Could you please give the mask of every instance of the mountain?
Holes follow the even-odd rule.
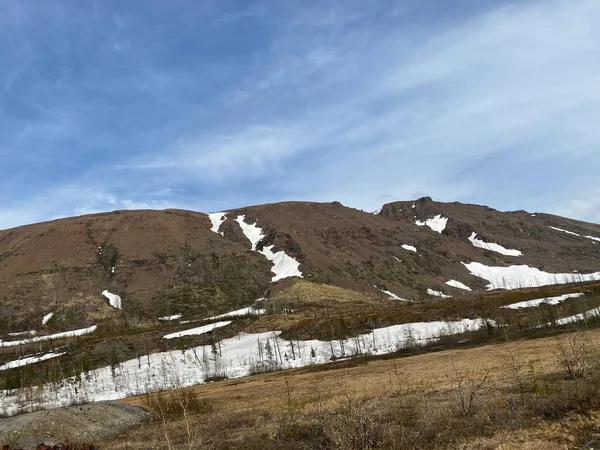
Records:
[[[502,212],[484,206],[433,202],[429,197],[414,201],[388,203],[374,214],[331,203],[289,202],[255,206],[210,215],[182,210],[148,211],[119,211],[58,220],[0,231],[0,329],[9,332],[40,328],[41,317],[54,313],[45,326],[48,330],[62,330],[114,319],[121,312],[111,307],[103,291],[120,296],[123,312],[144,321],[179,313],[188,318],[205,317],[248,305],[272,291],[288,275],[301,275],[308,282],[321,283],[371,295],[417,300],[437,295],[460,295],[467,288],[480,292],[494,287],[511,288],[597,279],[600,268],[600,225],[544,214],[531,214],[524,211]],[[275,260],[280,275],[272,273],[273,263],[264,254]]]

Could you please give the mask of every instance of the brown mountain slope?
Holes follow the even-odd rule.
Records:
[[[124,315],[142,320],[183,312],[186,318],[199,318],[249,304],[266,293],[270,284],[272,263],[259,253],[253,251],[236,218],[243,215],[247,223],[257,223],[265,236],[258,244],[257,251],[274,244],[273,251],[282,251],[300,261],[300,269],[306,279],[379,295],[386,290],[404,298],[415,299],[426,297],[428,287],[456,295],[460,292],[444,283],[452,278],[475,289],[483,289],[488,282],[470,274],[462,263],[475,261],[492,266],[525,264],[552,272],[595,271],[600,270],[600,243],[582,236],[600,236],[600,226],[547,215],[532,215],[525,212],[504,213],[481,206],[437,203],[425,198],[414,202],[399,202],[385,205],[377,216],[334,203],[291,202],[256,206],[229,211],[219,230],[223,235],[211,231],[211,222],[205,214],[178,210],[156,211],[120,211],[61,220],[0,231],[0,329],[6,332],[38,327],[43,314],[55,312],[47,327],[59,330],[96,323],[103,318],[117,318],[122,314],[109,306],[101,294],[105,289],[122,297]],[[474,231],[479,239],[522,251],[524,256],[506,256],[476,247],[468,240]],[[416,225],[414,221],[429,219],[439,214],[448,218],[447,226],[441,233]],[[582,235],[577,236],[553,229],[549,225]],[[415,252],[402,246],[415,246]]]

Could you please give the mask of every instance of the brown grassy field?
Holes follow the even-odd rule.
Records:
[[[489,345],[466,349],[456,349],[392,359],[342,361],[331,364],[219,382],[179,391],[125,399],[125,403],[150,408],[155,414],[156,420],[130,433],[126,438],[103,444],[106,449],[178,448],[217,449],[407,449],[411,448],[512,449],[578,449],[600,435],[600,390],[598,349],[600,330],[564,334],[559,336]]]

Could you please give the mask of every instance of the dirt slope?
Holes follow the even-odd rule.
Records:
[[[119,211],[60,220],[0,231],[0,330],[8,333],[40,328],[41,317],[51,311],[56,314],[41,331],[65,330],[126,316],[138,320],[154,320],[160,316],[182,312],[188,317],[197,318],[247,305],[264,295],[270,284],[272,264],[261,254],[251,251],[250,244],[235,219],[244,214],[246,222],[258,223],[265,235],[257,249],[274,244],[274,251],[282,250],[300,262],[300,269],[306,279],[375,294],[384,289],[408,299],[424,298],[428,288],[457,293],[444,282],[454,278],[475,289],[483,289],[488,282],[471,275],[461,263],[475,261],[490,265],[526,264],[552,272],[595,271],[600,270],[600,243],[582,236],[600,236],[600,226],[548,215],[519,212],[503,213],[483,206],[439,203],[426,198],[411,202],[387,203],[377,215],[345,207],[339,203],[290,202],[256,206],[229,211],[220,229],[223,235],[212,232],[209,217],[201,213],[177,210],[155,211]],[[474,247],[467,238],[475,231],[480,239],[523,251],[523,257],[506,256]],[[446,229],[441,233],[416,225],[414,221],[429,219],[439,214],[449,219]],[[111,308],[101,294],[105,289],[122,296],[123,312]],[[550,226],[568,230],[581,236],[553,230]],[[403,245],[415,246],[417,252],[406,250]]]

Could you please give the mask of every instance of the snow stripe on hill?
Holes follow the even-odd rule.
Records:
[[[23,340],[17,341],[0,341],[0,347],[8,347],[28,344],[33,343],[65,338],[81,336],[92,333],[97,329],[97,325],[95,325],[90,327],[86,328],[52,334],[53,335],[38,336]]]
[[[477,233],[473,232],[469,239],[472,242],[473,246],[495,252],[508,256],[522,256],[522,252],[518,250],[508,249],[498,244],[485,242],[477,238]]]
[[[439,291],[436,291],[428,288],[427,291],[427,293],[428,295],[442,298],[451,298],[451,296],[443,293],[444,292]]]
[[[158,320],[161,321],[175,321],[181,319],[182,315],[181,313],[179,314],[178,314],[167,316],[159,317]]]
[[[222,212],[218,212],[214,213],[208,214],[209,219],[210,219],[212,224],[211,231],[212,231],[223,236],[224,234],[225,233],[219,231],[220,227],[222,224],[226,219],[226,213]]]
[[[563,325],[571,323],[575,323],[589,318],[596,317],[600,316],[600,307],[578,314],[577,314],[556,320],[556,325]]]
[[[389,298],[393,300],[408,301],[407,299],[402,298],[398,296],[392,292],[384,289],[381,289],[381,291],[387,295],[388,295]]]
[[[408,251],[411,251],[416,253],[417,251],[416,247],[410,245],[406,245],[406,244],[401,246],[402,248]]]
[[[445,228],[447,224],[448,218],[446,218],[441,215],[437,215],[431,219],[426,219],[424,222],[416,220],[416,226],[427,226],[437,233],[442,233]]]
[[[229,325],[232,321],[221,321],[223,322],[218,322],[211,324],[191,329],[181,331],[163,336],[164,339],[168,339],[179,338],[185,336],[200,335],[205,334],[212,331],[217,328],[223,327]]]
[[[469,271],[473,275],[487,280],[490,283],[485,287],[489,290],[498,289],[517,289],[531,287],[535,287],[600,280],[600,272],[587,274],[571,273],[548,273],[526,265],[515,265],[507,267],[492,267],[476,262],[470,263],[462,263]]]
[[[266,309],[255,309],[251,306],[247,307],[215,316],[209,317],[203,320],[214,320],[218,319],[236,317],[250,315],[261,315],[266,313]]]
[[[466,285],[456,280],[450,280],[446,282],[446,284],[452,287],[469,291],[472,291],[472,289]]]
[[[304,277],[299,269],[300,263],[294,258],[288,255],[283,251],[273,252],[274,245],[264,247],[259,252],[273,263],[272,271],[275,275],[271,278],[273,282],[290,277]],[[244,234],[251,243],[253,251],[258,251],[257,247],[259,243],[265,236],[262,229],[255,224],[249,224],[245,222],[245,215],[240,215],[235,219],[240,226]]]
[[[524,308],[535,307],[541,305],[541,304],[556,305],[568,299],[572,298],[576,298],[580,297],[584,295],[583,293],[576,293],[572,294],[567,294],[559,296],[542,298],[519,302],[503,306],[501,308],[514,309],[519,309]]]
[[[51,352],[40,356],[34,356],[18,359],[19,360],[10,361],[0,366],[0,371],[21,367],[54,358],[61,356],[66,352],[56,353]]]
[[[580,234],[559,228],[551,226],[549,226],[549,228],[571,235],[582,237],[595,241],[600,242],[600,238],[594,236],[588,235],[583,236]]]

